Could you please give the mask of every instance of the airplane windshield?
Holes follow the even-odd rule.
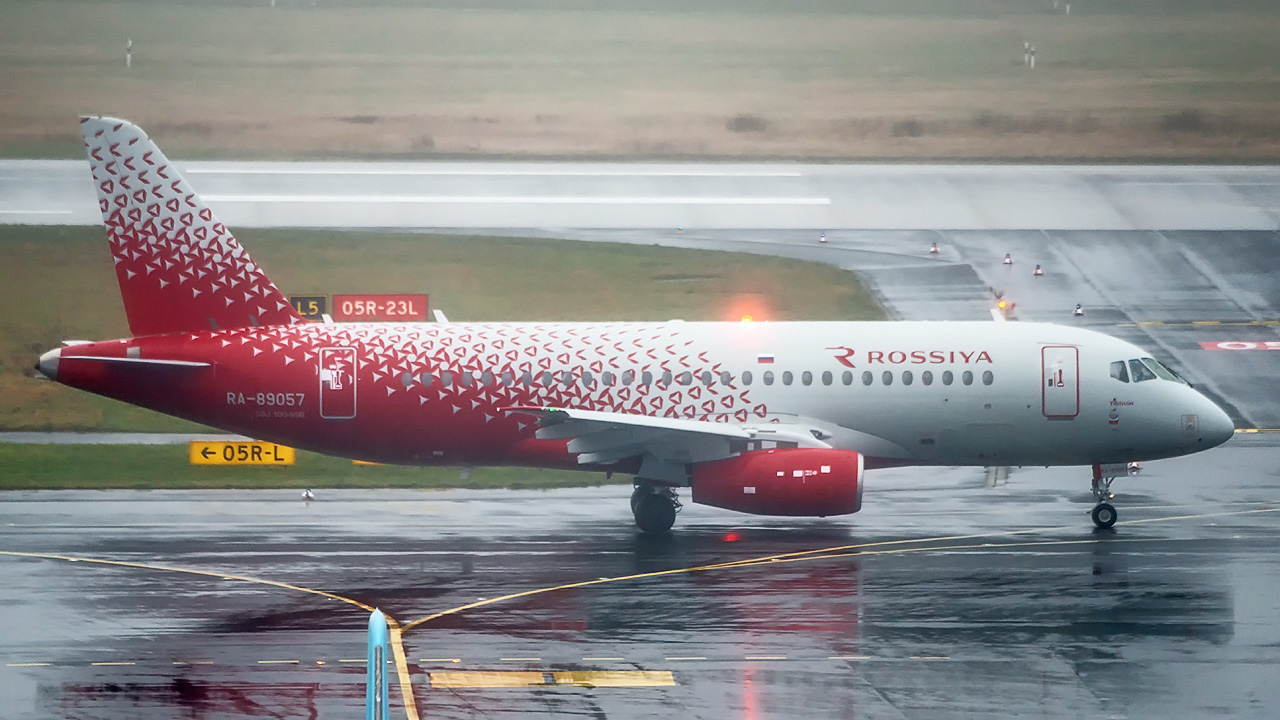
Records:
[[[1110,373],[1112,377],[1122,382],[1127,383],[1129,382],[1129,378],[1125,361],[1118,361],[1110,363]]]
[[[1133,382],[1137,383],[1149,380],[1157,379],[1157,375],[1141,361],[1137,359],[1128,360]]]
[[[1150,357],[1141,359],[1144,365],[1151,369],[1161,379],[1187,384],[1182,378],[1157,360]]]

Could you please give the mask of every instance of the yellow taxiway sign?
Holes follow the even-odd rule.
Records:
[[[247,441],[239,442],[218,441],[214,442],[192,441],[189,448],[189,456],[191,465],[293,465],[295,461],[295,452],[293,448],[266,442]]]

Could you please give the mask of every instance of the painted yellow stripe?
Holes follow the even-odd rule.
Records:
[[[570,671],[552,673],[556,685],[570,685],[580,687],[656,687],[677,685],[671,671]]]
[[[43,662],[27,662],[25,663],[8,663],[6,667],[40,667],[51,666],[53,663]]]
[[[1280,433],[1280,428],[1239,428],[1234,431],[1239,434],[1269,434]]]
[[[546,684],[543,672],[515,672],[479,671],[477,672],[429,672],[430,683],[433,688],[489,688],[542,686]]]
[[[132,666],[137,664],[135,662],[127,661],[120,662],[94,662],[90,664],[93,666]]]
[[[1223,324],[1219,321],[1193,321],[1189,324],[1196,326],[1210,326]]]
[[[213,661],[174,661],[172,664],[176,666],[201,665],[210,665],[214,664]]]
[[[359,607],[368,612],[373,612],[375,608],[357,600],[323,591],[275,581],[217,572],[131,562],[51,554],[8,551],[0,551],[0,555],[4,556],[79,562],[165,572],[171,572],[257,584],[326,597]],[[419,720],[402,643],[400,626],[392,616],[386,615],[400,682],[403,703],[408,720]]]

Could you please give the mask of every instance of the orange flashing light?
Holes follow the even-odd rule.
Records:
[[[746,323],[753,322],[754,319],[752,315],[746,314],[741,317],[741,322]]]

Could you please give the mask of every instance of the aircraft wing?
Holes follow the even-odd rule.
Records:
[[[539,424],[536,437],[543,440],[569,439],[568,451],[577,455],[579,464],[610,464],[634,457],[651,456],[660,461],[685,464],[723,459],[751,449],[757,449],[766,441],[774,446],[831,447],[809,434],[788,432],[777,426],[758,428],[680,418],[664,418],[633,414],[547,407],[511,407],[504,410],[536,417]]]

